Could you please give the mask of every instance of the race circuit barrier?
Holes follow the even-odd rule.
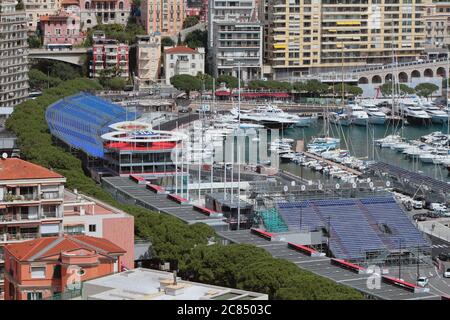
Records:
[[[450,300],[450,296],[441,296],[441,300]]]
[[[255,228],[251,228],[251,233],[254,234],[255,234],[266,239],[267,240],[271,241],[273,234],[262,230],[260,229]]]
[[[314,257],[325,256],[325,253],[319,252],[309,247],[304,245],[300,245],[289,242],[288,243],[288,248],[290,248],[303,253],[309,256]]]
[[[219,218],[223,217],[223,214],[212,210],[205,207],[204,207],[197,205],[195,205],[193,206],[194,210],[195,210],[208,216],[212,218]]]
[[[139,175],[136,175],[132,174],[128,176],[130,177],[129,178],[133,181],[139,184],[146,184],[146,179]]]
[[[168,194],[168,193],[163,187],[156,185],[148,183],[147,182],[146,188],[154,192],[154,193],[161,194]]]
[[[331,261],[332,264],[339,266],[342,268],[347,269],[356,273],[360,274],[364,274],[366,273],[366,269],[360,266],[346,261],[341,259],[332,258]]]
[[[178,204],[185,205],[190,205],[188,200],[182,197],[175,194],[168,194],[167,198],[178,203]]]
[[[416,293],[421,293],[428,292],[431,290],[428,288],[421,287],[416,285],[397,278],[395,278],[383,275],[382,278],[383,282],[397,286],[413,292]]]

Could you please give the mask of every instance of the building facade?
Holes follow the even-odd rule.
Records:
[[[416,60],[423,50],[425,43],[425,23],[424,19],[426,6],[432,0],[288,0],[266,0],[262,4],[265,29],[265,62],[271,66],[270,74],[279,79],[286,79],[292,76],[308,73],[324,72],[344,68],[392,63],[394,52],[399,62]]]
[[[208,24],[210,32],[208,41],[209,49],[209,59],[215,77],[225,74],[238,76],[238,65],[240,65],[241,73],[241,78],[246,81],[253,79],[260,79],[262,68],[263,37],[262,26],[259,19],[258,1],[254,0],[241,0],[237,1],[221,0],[210,0],[209,5],[209,11]]]
[[[170,84],[170,78],[176,75],[185,74],[195,76],[199,73],[205,73],[205,52],[204,48],[193,49],[186,46],[178,46],[176,47],[166,47],[164,51],[164,68],[165,78],[166,84]]]
[[[65,178],[54,172],[39,166],[17,158],[0,159],[0,274],[0,293],[2,292],[3,268],[3,245],[10,243],[15,243],[35,238],[62,234],[63,206],[63,197]]]
[[[2,0],[0,3],[0,109],[4,110],[0,114],[8,116],[12,111],[14,106],[24,101],[28,95],[28,58],[27,25],[25,11],[16,11],[15,7],[17,2],[9,0]]]
[[[106,39],[106,40],[97,41],[93,44],[92,53],[92,58],[90,66],[90,76],[94,78],[98,78],[105,72],[111,77],[129,78],[129,49],[128,45],[120,43],[115,40]]]
[[[146,89],[150,87],[152,83],[158,82],[159,77],[160,73],[161,55],[161,37],[159,33],[153,33],[155,34],[144,36],[137,36],[136,53],[136,57],[137,63],[136,74],[137,82],[139,90]]]
[[[81,21],[81,26],[83,31],[93,27],[99,23],[106,24],[114,24],[114,23],[126,25],[130,15],[131,5],[129,0],[79,0],[80,15]]]
[[[120,267],[123,254],[125,250],[105,239],[79,235],[77,236],[63,236],[42,238],[15,244],[10,244],[5,247],[5,296],[5,300],[39,300],[49,298],[56,294],[75,289],[79,289],[81,282],[123,271]]]
[[[446,1],[433,1],[432,3],[426,6],[426,13],[425,17],[426,29],[426,46],[431,48],[436,47],[448,47],[450,44],[450,2]]]
[[[28,21],[28,30],[35,31],[40,20],[40,17],[45,16],[51,15],[55,13],[60,9],[61,5],[61,0],[23,0],[25,11]]]
[[[171,36],[169,37],[177,36],[182,29],[185,16],[185,5],[184,0],[141,0],[141,22],[145,29],[147,34],[151,34],[155,32],[160,32],[162,36]]]
[[[57,14],[45,16],[40,16],[40,28],[42,32],[44,45],[51,44],[67,44],[78,45],[82,43],[85,39],[85,35],[80,29],[80,19],[78,15],[71,13],[63,11],[59,11]]]
[[[122,258],[123,266],[129,269],[134,269],[134,217],[97,199],[77,193],[71,192],[66,189],[64,192],[64,214],[63,221],[64,233],[68,235],[85,235],[104,239],[108,240],[122,248],[126,251]]]

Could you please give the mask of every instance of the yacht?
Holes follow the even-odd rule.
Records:
[[[369,117],[365,110],[360,106],[357,104],[349,104],[349,106],[348,107],[351,115],[352,123],[356,125],[366,126],[368,123]]]
[[[425,110],[431,117],[431,119],[433,123],[441,124],[449,122],[448,121],[448,116],[447,112],[444,111],[436,106],[431,105],[426,107],[425,106]]]
[[[339,138],[327,137],[324,136],[320,137],[315,137],[307,146],[308,151],[317,151],[321,150],[323,151],[335,149],[339,146],[340,140]]]
[[[260,124],[270,128],[284,128],[294,126],[302,120],[299,116],[286,113],[282,110],[275,106],[271,105],[266,105],[264,106],[259,106],[254,109],[250,110],[243,110],[239,111],[236,107],[231,110],[231,114],[235,116],[240,118],[243,122],[248,122]]]
[[[374,106],[370,106],[365,108],[365,110],[368,116],[368,122],[371,124],[377,124],[384,125],[386,122],[386,114],[379,109],[378,107]]]
[[[406,101],[400,103],[400,107],[402,111],[408,122],[408,123],[412,124],[421,125],[427,125],[431,123],[431,116],[414,102],[406,102]]]
[[[343,126],[347,126],[351,125],[352,121],[351,115],[347,113],[343,112],[339,113],[330,113],[329,119],[330,123],[334,123],[334,124]]]

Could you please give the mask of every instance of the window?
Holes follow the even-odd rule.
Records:
[[[42,292],[28,292],[27,295],[27,300],[42,300]]]
[[[124,6],[123,2],[120,2],[119,5],[119,10],[123,10]]]
[[[88,10],[89,10],[90,4],[91,3],[87,2],[85,4],[85,9]]]
[[[61,276],[61,265],[55,265],[53,271],[53,278],[60,278]]]
[[[41,279],[45,278],[45,266],[33,267],[32,265],[31,270],[31,278],[34,279]]]
[[[89,232],[96,232],[96,225],[95,224],[91,224],[90,226],[89,224]]]

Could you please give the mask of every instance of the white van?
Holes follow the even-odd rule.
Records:
[[[450,278],[450,268],[447,268],[444,273],[443,276],[446,278]]]

